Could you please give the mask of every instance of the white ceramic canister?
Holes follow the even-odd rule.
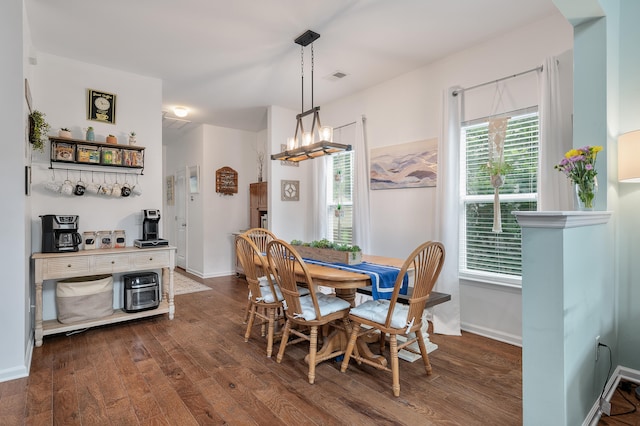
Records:
[[[96,243],[96,247],[102,249],[108,249],[113,248],[113,244],[112,233],[111,231],[99,231],[97,232]]]
[[[124,230],[115,230],[113,233],[113,239],[114,247],[117,248],[122,248],[126,247],[126,234]]]

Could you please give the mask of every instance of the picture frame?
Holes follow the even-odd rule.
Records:
[[[300,184],[298,180],[281,180],[281,201],[299,201],[299,196],[300,190],[299,186]]]
[[[189,174],[188,173],[189,181],[189,191],[192,195],[200,192],[200,188],[199,186],[200,180],[199,165],[190,166],[188,170]]]
[[[216,170],[216,192],[225,195],[232,195],[238,192],[238,174],[235,170],[230,167],[224,167]]]
[[[112,124],[115,124],[116,120],[116,95],[109,93],[92,89],[87,89],[87,119],[89,120]]]
[[[166,197],[167,205],[170,206],[174,206],[175,204],[175,179],[174,175],[171,175],[166,177]]]

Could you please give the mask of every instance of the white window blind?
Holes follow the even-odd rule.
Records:
[[[328,190],[328,213],[328,227],[332,235],[332,241],[341,244],[352,245],[353,225],[353,200],[352,196],[353,186],[353,151],[348,151],[331,155],[329,163],[328,177],[329,181],[327,186]]]
[[[504,146],[504,160],[513,166],[513,170],[507,174],[504,185],[500,189],[501,216],[503,233],[492,233],[494,192],[488,173],[481,167],[488,162],[488,123],[486,119],[463,124],[461,129],[462,159],[461,169],[463,173],[461,185],[461,202],[464,207],[461,214],[461,230],[460,273],[462,277],[514,284],[519,284],[522,270],[521,265],[521,231],[512,211],[535,211],[537,207],[537,177],[539,129],[537,108],[525,111],[513,112],[508,122]]]

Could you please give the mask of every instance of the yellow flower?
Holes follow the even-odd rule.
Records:
[[[565,158],[571,158],[581,154],[581,153],[579,150],[575,149],[571,149],[565,154]]]

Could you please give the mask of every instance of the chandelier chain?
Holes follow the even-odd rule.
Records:
[[[304,46],[301,45],[301,97],[301,112],[305,111],[304,110]]]

